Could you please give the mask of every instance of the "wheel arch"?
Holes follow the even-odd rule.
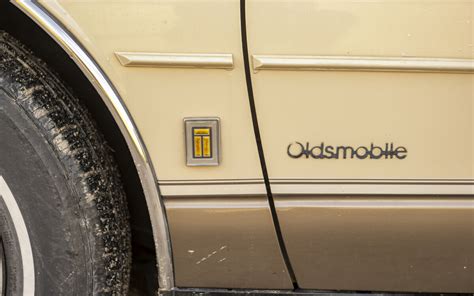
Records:
[[[3,0],[0,3],[0,15],[6,15],[6,18],[0,17],[0,28],[4,28],[31,49],[60,75],[79,97],[96,121],[99,128],[114,151],[123,179],[131,214],[132,222],[146,228],[151,224],[158,272],[158,283],[161,290],[169,290],[174,287],[174,282],[170,242],[165,212],[157,185],[153,167],[146,148],[134,122],[118,92],[97,63],[71,34],[55,19],[46,12],[37,1],[15,1],[11,4]],[[148,212],[146,216],[142,215],[144,210]]]

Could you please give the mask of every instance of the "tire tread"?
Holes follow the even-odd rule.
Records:
[[[45,138],[61,164],[68,179],[70,187],[77,193],[77,203],[84,221],[84,230],[91,256],[92,272],[90,283],[92,295],[127,295],[131,260],[130,228],[126,199],[121,183],[118,169],[112,157],[112,151],[96,127],[90,115],[73,94],[49,68],[30,51],[8,34],[0,31],[0,86],[14,97],[17,105],[21,107]]]

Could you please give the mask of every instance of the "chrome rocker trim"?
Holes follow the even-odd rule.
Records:
[[[44,8],[36,1],[21,0],[12,2],[44,30],[65,50],[91,82],[99,94],[116,121],[126,141],[131,153],[142,184],[152,225],[157,258],[160,290],[166,291],[174,288],[174,277],[168,228],[164,208],[157,185],[153,167],[145,146],[129,113],[118,93],[99,66],[94,60],[58,21],[48,14]]]

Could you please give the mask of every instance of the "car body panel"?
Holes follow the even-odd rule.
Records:
[[[247,32],[253,91],[269,179],[284,241],[299,287],[306,289],[333,289],[375,291],[466,292],[474,290],[473,272],[474,214],[474,160],[473,133],[474,89],[472,1],[335,1],[329,0],[273,1],[247,0],[246,5]],[[403,153],[380,158],[380,148],[391,147]],[[377,153],[373,158],[365,153],[374,146]],[[328,146],[338,149],[336,154],[327,153]],[[352,157],[352,149],[361,155]],[[460,204],[456,200],[461,197],[466,201]]]
[[[473,178],[474,152],[472,140],[473,79],[471,74],[394,72],[379,70],[368,72],[356,69],[352,71],[316,71],[254,70],[252,79],[260,129],[270,179],[469,179]],[[454,58],[472,61],[473,51],[472,1],[269,1],[249,0],[247,6],[249,55],[298,56],[323,56],[359,59],[363,57],[384,59],[413,57],[430,58],[434,62],[440,58]],[[313,161],[309,159],[291,159],[286,153],[287,146],[294,141],[319,145],[323,142],[327,145],[383,145],[388,142],[408,149],[408,156],[401,161],[362,161],[358,159]]]
[[[165,200],[170,227],[171,241],[173,246],[176,283],[178,287],[260,289],[293,289],[293,285],[285,265],[281,258],[279,246],[274,243],[274,227],[272,217],[268,207],[266,195],[258,197],[251,196],[221,197],[215,197],[203,199],[172,197]]]
[[[219,1],[143,1],[139,3],[132,1],[97,2],[83,1],[41,1],[42,5],[65,25],[97,61],[113,82],[135,121],[147,147],[157,172],[157,178],[162,181],[213,179],[263,179],[255,141],[246,87],[242,56],[239,1],[235,0]],[[221,120],[222,139],[221,143],[222,159],[220,166],[192,168],[186,166],[183,127],[183,117],[218,116]],[[179,54],[232,54],[234,62],[232,69],[164,68],[124,67],[115,56],[116,52]]]
[[[64,25],[94,59],[115,86],[137,126],[149,153],[154,167],[167,214],[176,271],[172,286],[189,287],[197,286],[220,287],[278,288],[283,289],[292,287],[279,246],[267,200],[252,122],[244,71],[240,29],[240,2],[236,0],[220,1],[151,1],[138,3],[133,1],[99,2],[77,1],[40,1],[41,5]],[[219,166],[186,167],[184,124],[183,119],[190,117],[219,117],[221,126],[221,157]],[[198,264],[180,251],[195,248],[196,256],[218,244],[225,245],[245,259],[237,260],[235,253],[223,264],[210,264],[211,260]],[[249,203],[243,208],[233,206],[223,216],[219,210],[213,212],[196,206],[212,198],[222,199],[239,195],[244,201],[251,196],[258,197],[259,203]],[[232,56],[232,63],[224,62],[224,68],[195,57],[226,57]],[[182,238],[189,234],[208,238],[198,246]],[[234,238],[222,243],[225,229],[221,226],[233,227]],[[169,56],[182,56],[180,64],[173,61],[163,66],[163,57],[169,62]],[[217,274],[213,267],[226,266],[225,272]],[[160,279],[169,277],[169,271],[160,270]],[[167,204],[177,204],[181,206],[167,209]],[[238,220],[244,221],[235,229]],[[170,198],[176,201],[169,203]]]
[[[469,292],[473,290],[474,246],[474,204],[471,199],[452,196],[434,199],[416,196],[348,196],[344,197],[324,196],[280,196],[275,200],[281,225],[287,248],[300,288],[305,289],[341,290],[400,291],[410,292],[423,291],[441,292],[445,291],[458,292]]]
[[[165,289],[195,287],[215,288],[290,289],[294,287],[289,272],[294,271],[298,285],[304,289],[454,292],[474,290],[469,278],[472,274],[474,214],[472,208],[474,192],[473,123],[473,2],[460,0],[374,1],[297,0],[293,1],[236,0],[192,1],[46,1],[39,2],[87,51],[116,89],[137,127],[151,158],[167,216],[152,216],[164,227],[169,226],[175,269],[158,269]],[[186,117],[219,117],[221,124],[221,161],[218,167],[186,167],[184,123]],[[307,157],[291,158],[295,141],[312,147],[320,144],[362,146],[393,144],[407,157],[385,159],[314,159]],[[268,200],[252,115],[258,120],[269,179],[278,217],[272,217],[272,207]],[[252,83],[257,114],[250,113],[248,81]],[[247,36],[242,36],[240,8],[245,4]],[[248,53],[242,51],[242,37],[247,37]],[[247,53],[252,62],[245,70],[244,57]],[[285,266],[285,249],[293,268]],[[279,241],[278,234],[278,219],[284,241]],[[244,76],[251,73],[251,82]],[[92,78],[94,84],[103,83]]]

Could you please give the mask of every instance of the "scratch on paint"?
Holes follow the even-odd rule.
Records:
[[[200,260],[196,262],[197,265],[202,263],[203,262],[207,260],[218,253],[218,252],[222,251],[228,247],[226,245],[222,245],[224,246],[221,246],[219,250],[216,250],[210,253],[205,257],[201,258]],[[218,262],[221,262],[225,260],[226,259],[225,257],[222,261],[222,259]]]

